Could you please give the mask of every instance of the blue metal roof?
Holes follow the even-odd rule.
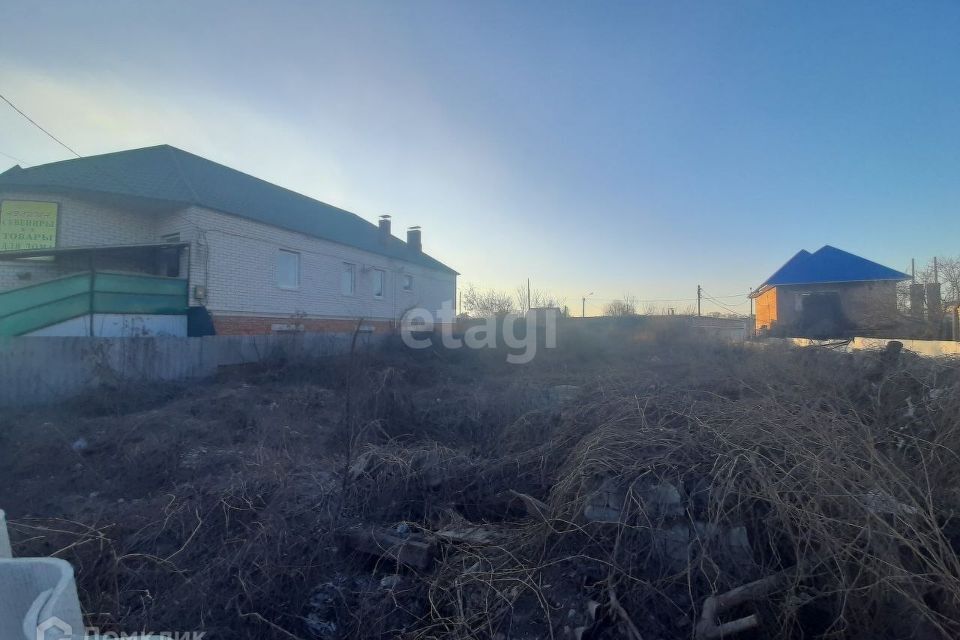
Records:
[[[911,278],[906,274],[828,245],[812,253],[802,249],[758,287],[757,291],[777,286],[825,283],[876,281],[898,281]]]
[[[313,199],[169,145],[161,145],[51,163],[24,169],[16,166],[0,174],[0,186],[96,192],[183,204],[193,204],[410,262],[434,269],[457,273],[452,269],[428,255],[410,248],[401,240],[391,236],[386,243],[382,243],[377,226],[352,213]]]

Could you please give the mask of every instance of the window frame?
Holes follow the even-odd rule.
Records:
[[[163,271],[162,276],[167,277],[180,278],[184,268],[184,261],[179,248],[175,249],[164,248],[160,250],[158,254],[161,259],[161,267]],[[160,242],[164,244],[181,244],[181,235],[179,231],[174,233],[164,234],[160,234]]]
[[[357,285],[357,264],[344,261],[341,263],[340,282],[341,295],[352,297],[356,295]],[[350,275],[350,291],[344,291],[344,275],[349,271]]]
[[[374,279],[372,292],[374,299],[381,299],[385,298],[387,286],[386,270],[384,269],[374,267],[372,270]],[[377,283],[376,280],[378,276],[380,279],[380,294],[377,293],[376,288]]]
[[[412,274],[408,274],[404,273],[403,276],[403,283],[401,287],[404,292],[411,293],[414,291],[414,277]],[[407,286],[407,282],[409,282],[409,286]]]
[[[278,248],[277,253],[276,281],[277,287],[283,290],[300,290],[302,283],[302,257],[301,252],[283,248]],[[284,284],[281,280],[282,269],[281,260],[281,255],[293,256],[295,259],[295,275],[296,285]]]

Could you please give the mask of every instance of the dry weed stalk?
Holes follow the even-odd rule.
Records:
[[[593,637],[690,638],[707,599],[770,575],[789,575],[779,590],[715,615],[717,624],[750,617],[763,638],[960,637],[960,529],[954,519],[960,505],[955,479],[960,467],[960,397],[956,364],[910,358],[850,356],[829,351],[782,352],[678,342],[663,346],[605,347],[603,361],[573,346],[521,369],[495,365],[489,354],[366,355],[310,372],[268,371],[258,382],[187,399],[160,420],[154,411],[109,416],[108,428],[120,431],[101,455],[150,472],[152,483],[134,500],[118,503],[110,487],[124,476],[104,472],[83,477],[111,500],[90,499],[96,510],[64,507],[63,519],[37,518],[12,522],[20,553],[56,553],[74,562],[92,623],[117,630],[196,627],[214,638],[400,637],[423,638]],[[439,557],[431,570],[416,570],[354,552],[337,542],[336,533],[354,526],[412,528],[425,535],[442,527],[494,529],[496,536],[439,536]],[[576,403],[559,406],[548,400],[549,384],[581,384]],[[75,435],[47,430],[57,447]],[[319,615],[329,637],[305,622]],[[396,573],[393,588],[380,587],[380,577]]]

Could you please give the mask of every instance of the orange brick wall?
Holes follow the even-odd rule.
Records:
[[[777,296],[777,288],[771,288],[756,298],[755,303],[756,307],[755,318],[755,330],[758,332],[763,329],[771,329],[778,319]]]
[[[313,319],[309,318],[295,319],[288,317],[265,317],[243,316],[213,315],[213,322],[218,335],[250,335],[275,333],[272,325],[302,325],[305,332],[330,333],[350,333],[356,329],[357,321],[344,319]],[[391,321],[371,320],[362,322],[364,327],[372,327],[375,333],[393,332],[395,326]]]

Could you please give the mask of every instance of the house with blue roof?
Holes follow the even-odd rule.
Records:
[[[834,247],[827,245],[812,253],[802,249],[770,276],[749,295],[756,302],[755,327],[758,334],[767,333],[798,337],[832,338],[888,330],[898,325],[896,284],[911,276]]]
[[[62,335],[251,334],[293,330],[349,331],[361,317],[368,331],[390,331],[407,310],[417,306],[434,312],[455,301],[457,272],[423,251],[420,227],[410,227],[404,241],[391,234],[391,217],[383,215],[375,225],[357,215],[182,150],[162,145],[21,168],[16,166],[0,174],[0,335]]]

